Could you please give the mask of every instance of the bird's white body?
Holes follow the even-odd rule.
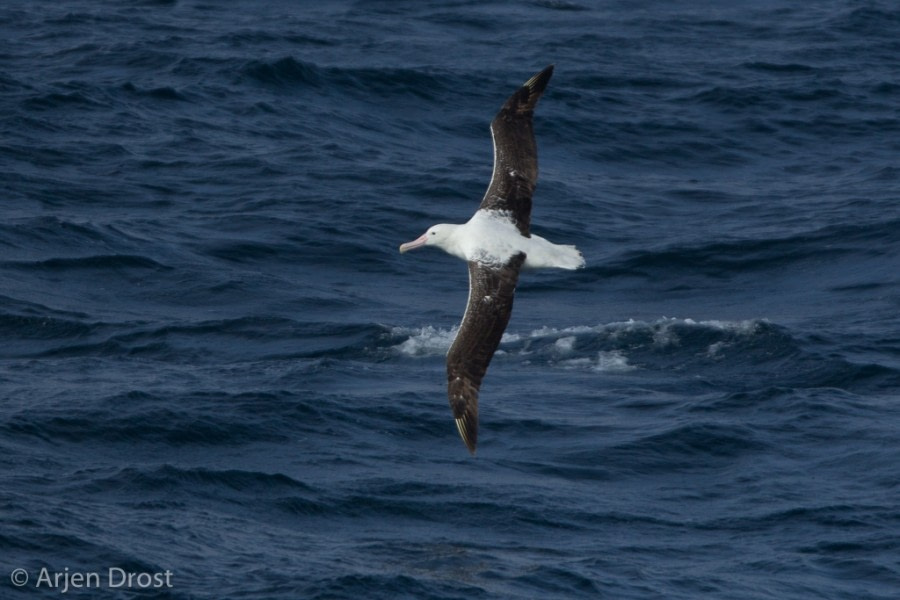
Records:
[[[511,257],[521,252],[526,255],[523,268],[548,268],[577,269],[584,266],[584,259],[575,246],[554,244],[542,237],[533,234],[529,237],[522,236],[511,218],[502,211],[480,209],[464,224],[441,224],[430,227],[422,237],[401,247],[401,252],[423,246],[435,246],[458,258],[487,265],[502,265],[507,263]]]

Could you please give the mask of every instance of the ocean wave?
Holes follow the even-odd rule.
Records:
[[[10,341],[33,340],[62,340],[72,338],[82,338],[95,332],[96,325],[78,320],[64,319],[46,316],[0,313],[0,334]]]
[[[377,324],[353,324],[297,321],[283,317],[240,317],[232,319],[154,323],[139,320],[118,322],[10,313],[0,313],[0,332],[5,332],[14,342],[0,351],[0,356],[41,358],[128,357],[168,362],[195,361],[199,364],[267,359],[272,360],[289,360],[335,358],[350,360],[373,357],[373,352],[383,344],[386,328]],[[309,300],[320,307],[323,301]]]
[[[723,344],[726,338],[747,337],[762,333],[772,327],[766,320],[727,321],[717,320],[695,321],[691,319],[663,318],[656,321],[640,321],[634,320],[589,326],[575,326],[556,328],[546,326],[526,333],[507,332],[502,336],[500,350],[505,353],[532,357],[536,355],[563,357],[588,349],[595,350],[599,344],[610,343],[608,358],[614,358],[617,353],[640,346],[651,346],[661,348],[680,344],[685,333],[708,334],[716,338],[707,348],[712,348],[712,344]],[[445,355],[459,328],[444,329],[426,326],[421,328],[395,327],[389,332],[392,338],[407,338],[392,346],[393,350],[403,355],[415,357]]]
[[[431,73],[423,70],[411,68],[363,68],[320,66],[314,63],[297,59],[292,56],[287,56],[274,60],[256,60],[246,63],[241,70],[244,76],[261,84],[279,88],[305,87],[334,94],[344,93],[356,96],[363,94],[366,99],[400,96],[411,96],[429,100],[437,100],[452,82],[447,80],[447,75]]]
[[[603,431],[605,440],[615,428],[596,424],[587,427],[584,423],[568,423],[564,426],[544,427],[533,435],[554,440],[551,453],[542,464],[531,466],[548,476],[579,480],[603,481],[664,473],[686,473],[715,470],[721,467],[728,467],[748,456],[754,456],[767,451],[769,444],[753,427],[699,421],[661,426],[656,430],[619,441],[612,439],[602,443],[598,442],[598,431]],[[521,426],[506,426],[503,439],[521,439],[525,434]],[[519,443],[511,442],[513,448],[518,447]]]
[[[762,61],[751,61],[743,64],[742,67],[752,70],[757,70],[765,72],[772,72],[778,74],[792,74],[801,73],[806,74],[816,72],[815,68],[809,65],[797,63],[777,63]]]
[[[604,277],[653,277],[656,273],[691,272],[716,277],[731,277],[753,271],[777,270],[808,262],[819,264],[827,260],[832,261],[854,256],[870,258],[889,255],[891,247],[896,245],[900,231],[900,220],[888,219],[876,223],[832,225],[779,237],[726,240],[717,239],[704,243],[629,251],[602,264],[588,267],[584,273],[598,273]],[[883,252],[873,252],[873,245],[882,246]],[[580,273],[575,277],[587,277]]]
[[[257,420],[238,422],[231,416],[224,415],[214,401],[200,397],[183,398],[184,405],[178,409],[168,405],[169,398],[141,392],[132,392],[96,401],[92,407],[73,407],[51,411],[36,409],[15,415],[4,422],[1,429],[12,438],[28,438],[56,443],[64,442],[77,444],[100,443],[115,445],[127,445],[141,443],[165,446],[236,446],[260,442],[284,442],[285,436]],[[224,403],[234,401],[223,394],[216,398]]]
[[[40,112],[71,108],[82,109],[112,109],[113,103],[98,90],[77,89],[72,91],[56,91],[30,97],[22,102],[22,108],[28,111]]]
[[[372,429],[387,429],[406,438],[426,423],[434,431],[435,421],[423,417],[415,401],[409,402],[408,411],[391,408],[387,401],[377,410],[368,403],[359,406],[340,397],[326,399],[309,390],[310,372],[298,364],[285,371],[292,382],[277,381],[266,391],[190,390],[189,385],[198,377],[196,368],[187,373],[171,369],[156,369],[167,381],[162,389],[152,375],[146,376],[146,364],[137,364],[129,385],[116,385],[104,380],[92,385],[85,383],[75,392],[60,393],[53,381],[33,395],[16,394],[16,401],[0,419],[0,431],[12,447],[29,447],[45,444],[67,444],[84,448],[108,447],[117,453],[123,448],[141,447],[153,452],[177,448],[199,452],[295,443],[299,440],[319,439],[322,435],[352,445],[354,435],[364,436]],[[92,388],[129,390],[109,395],[91,395]],[[235,371],[226,367],[213,370],[221,375],[229,375]],[[241,370],[247,374],[258,368],[258,363]]]
[[[246,64],[242,70],[245,75],[263,84],[280,86],[289,85],[306,85],[314,87],[320,86],[324,79],[323,70],[313,64],[295,59],[291,57],[284,57],[274,61],[252,61]]]
[[[9,268],[29,271],[34,270],[63,271],[87,269],[107,270],[112,269],[144,269],[167,270],[171,268],[145,256],[114,254],[116,255],[96,255],[73,258],[65,257],[50,258],[36,261],[0,261],[0,268]]]
[[[853,8],[830,18],[827,22],[829,27],[841,32],[865,36],[869,39],[881,37],[887,40],[895,41],[896,27],[900,20],[900,12],[895,8],[890,10],[873,6],[867,6],[858,8]]]
[[[666,375],[666,386],[673,383],[672,377],[693,383],[699,378],[706,383],[743,388],[742,381],[752,388],[764,372],[769,385],[810,388],[820,387],[851,390],[888,389],[900,382],[900,370],[877,363],[857,362],[841,357],[823,357],[786,328],[762,319],[734,321],[664,318],[654,321],[633,320],[590,326],[576,326],[561,328],[545,327],[527,332],[505,332],[495,357],[537,367],[613,375],[632,375],[659,384],[659,376]],[[456,328],[444,329],[427,326],[419,328],[393,328],[387,336],[387,348],[396,355],[412,359],[444,356],[457,333]]]
[[[188,101],[189,99],[184,93],[179,91],[175,88],[170,86],[164,86],[148,88],[141,88],[131,82],[127,82],[121,86],[122,90],[140,97],[146,97],[157,100],[168,101]]]
[[[430,356],[445,355],[456,336],[459,327],[448,329],[435,328],[431,325],[420,328],[394,327],[390,333],[391,338],[406,337],[404,341],[391,347],[399,353],[408,356]]]

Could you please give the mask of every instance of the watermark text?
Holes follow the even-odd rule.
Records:
[[[72,590],[95,589],[118,589],[139,590],[173,588],[173,574],[171,570],[156,572],[136,572],[117,567],[111,567],[101,571],[79,571],[71,570],[67,567],[60,571],[42,567],[38,572],[30,573],[24,568],[14,569],[10,574],[10,580],[13,585],[20,588],[32,587],[36,589],[52,589],[64,595]]]

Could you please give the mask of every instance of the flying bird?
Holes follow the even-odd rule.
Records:
[[[456,336],[447,354],[448,397],[458,431],[469,451],[475,454],[478,429],[478,397],[481,383],[510,318],[515,290],[521,268],[547,268],[576,269],[584,267],[584,258],[575,246],[558,245],[530,232],[532,198],[538,174],[536,145],[532,125],[534,110],[552,75],[554,65],[550,65],[527,81],[507,99],[491,123],[494,157],[492,178],[479,208],[466,224],[440,224],[432,226],[420,237],[399,247],[400,253],[426,246],[435,246],[468,262],[469,292],[466,309]]]

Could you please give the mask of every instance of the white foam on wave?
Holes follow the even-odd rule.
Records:
[[[598,336],[612,341],[627,340],[630,335],[639,334],[649,337],[653,345],[661,349],[681,344],[678,334],[678,329],[693,328],[711,329],[739,336],[752,336],[768,321],[755,319],[736,321],[683,319],[663,317],[654,321],[630,320],[589,326],[582,325],[559,328],[545,326],[526,332],[508,332],[503,335],[498,354],[514,353],[523,356],[532,354],[533,342],[542,340],[553,341],[551,348],[554,358],[561,358],[577,352],[581,338],[588,336]],[[394,327],[390,333],[393,338],[407,338],[390,348],[404,355],[415,357],[437,356],[446,354],[458,331],[458,327],[446,329],[425,326],[417,328]],[[621,348],[600,353],[596,358],[580,357],[563,360],[557,364],[571,367],[588,366],[594,370],[606,372],[625,371],[635,369],[633,365],[628,364],[627,357]],[[708,349],[708,356],[717,358],[731,343],[724,341],[716,341]],[[513,350],[502,346],[521,345]]]
[[[556,350],[562,354],[569,353],[573,350],[576,340],[576,336],[566,336],[560,338],[555,341],[554,346]]]
[[[437,328],[432,326],[426,326],[418,328],[393,327],[391,331],[392,337],[408,337],[404,341],[391,347],[404,355],[420,357],[424,356],[445,355],[449,349],[458,332],[458,326],[448,329]],[[518,343],[523,337],[518,333],[504,333],[501,339],[501,344]],[[496,352],[500,354],[506,353],[501,348]]]
[[[769,321],[765,319],[755,319],[736,321],[708,320],[696,321],[689,318],[681,321],[686,325],[695,325],[741,334],[752,334],[757,333],[760,327]],[[680,321],[676,319],[670,319],[674,321]]]
[[[614,350],[610,351],[602,351],[598,353],[596,365],[592,369],[599,372],[626,372],[638,368],[628,363],[627,357],[620,350]]]
[[[707,355],[711,358],[717,359],[721,359],[724,349],[728,348],[732,344],[725,342],[722,341],[711,344],[707,349]]]
[[[419,328],[404,328],[396,327],[392,329],[392,337],[408,336],[406,340],[392,347],[401,354],[415,357],[441,355],[446,354],[456,335],[458,328],[442,329],[431,326],[427,326]]]
[[[522,339],[535,339],[553,337],[563,338],[587,334],[603,334],[614,340],[633,333],[652,332],[654,341],[659,347],[678,343],[678,338],[673,329],[678,326],[706,328],[743,335],[751,335],[757,333],[761,325],[768,321],[756,319],[736,321],[710,320],[695,321],[689,318],[684,319],[663,317],[654,321],[645,321],[632,319],[591,326],[582,325],[559,328],[545,326],[534,330],[527,334],[513,334],[515,341]],[[514,340],[507,340],[507,334],[503,337],[503,342]]]
[[[587,357],[564,360],[557,363],[561,366],[568,369],[577,369],[608,373],[620,373],[634,370],[638,367],[629,364],[626,356],[619,350],[613,350],[611,351],[599,351],[596,358],[591,358]]]

